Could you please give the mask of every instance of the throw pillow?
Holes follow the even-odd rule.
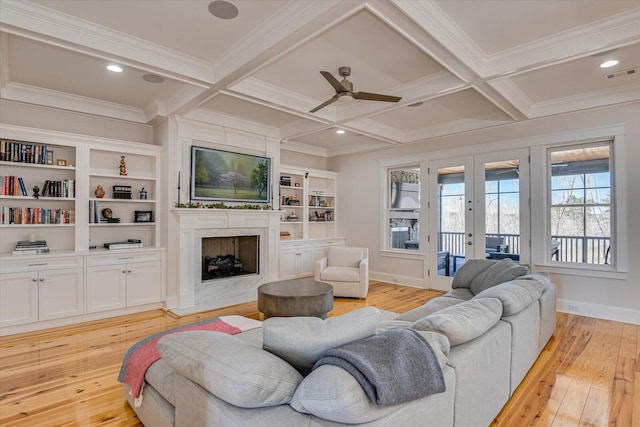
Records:
[[[549,286],[543,281],[535,280],[533,276],[537,275],[530,275],[495,286],[481,292],[473,298],[474,300],[484,298],[492,298],[499,299],[502,304],[504,316],[510,316],[518,313],[539,299],[543,291]],[[546,280],[544,277],[540,276],[540,280]]]
[[[502,313],[502,303],[497,298],[482,298],[484,299],[472,300],[463,302],[451,307],[443,309],[435,313],[413,323],[410,328],[419,331],[434,331],[444,334],[449,340],[451,346],[462,344],[475,338],[483,334],[499,321]]]
[[[394,320],[398,320],[414,322],[438,311],[444,308],[460,303],[462,301],[455,298],[447,298],[437,297],[428,301],[421,306],[406,312],[396,317]]]
[[[324,320],[314,317],[276,317],[267,319],[263,324],[263,348],[285,360],[304,374],[308,373],[324,350],[374,335],[381,316],[379,311],[374,307],[366,307],[343,315]]]
[[[471,282],[474,278],[493,265],[498,262],[495,260],[473,259],[469,259],[457,270],[454,276],[452,284],[452,289],[461,288],[469,288]]]
[[[470,284],[470,288],[475,296],[484,290],[496,285],[507,282],[521,276],[525,275],[528,271],[526,267],[513,262],[513,260],[506,258],[489,267],[473,279]]]
[[[221,399],[235,406],[246,408],[254,408],[279,405],[288,403],[303,378],[295,369],[277,356],[244,342],[233,336],[223,333],[207,331],[187,331],[168,335],[160,339],[157,346],[162,359],[179,374],[193,381]]]

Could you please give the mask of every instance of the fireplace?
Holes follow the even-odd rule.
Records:
[[[260,236],[256,235],[248,236],[210,237],[201,239],[202,245],[202,282],[250,274],[259,274],[259,254]]]

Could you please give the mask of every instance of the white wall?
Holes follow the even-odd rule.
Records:
[[[324,157],[301,153],[285,150],[281,150],[280,155],[281,160],[281,164],[286,165],[316,169],[323,170],[327,170],[327,159]]]
[[[148,125],[134,123],[52,108],[4,100],[0,100],[0,122],[5,124],[77,134],[97,136],[101,137],[142,143],[153,144],[153,127]]]
[[[627,247],[619,249],[628,253],[628,272],[620,279],[602,278],[555,273],[551,277],[558,286],[559,310],[569,311],[569,305],[580,314],[630,322],[640,324],[640,223],[636,219],[640,210],[640,102],[614,107],[604,108],[517,123],[449,136],[368,153],[351,155],[328,159],[328,169],[339,172],[338,202],[340,206],[339,234],[346,236],[348,245],[370,247],[370,269],[373,277],[385,278],[397,277],[400,283],[413,284],[424,282],[424,261],[419,257],[409,259],[380,256],[381,201],[380,162],[384,160],[414,156],[424,158],[433,153],[441,156],[443,152],[472,146],[554,135],[613,125],[625,126],[626,155],[623,162],[614,166],[624,172],[627,184],[626,194],[617,194],[618,200],[622,200],[629,220],[627,228],[618,230],[627,236]]]

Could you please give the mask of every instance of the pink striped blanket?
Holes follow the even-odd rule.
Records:
[[[234,334],[260,327],[262,322],[240,316],[222,316],[222,317],[205,320],[169,329],[152,335],[140,341],[132,346],[126,351],[120,372],[117,381],[128,385],[136,407],[142,405],[142,395],[145,375],[150,366],[160,358],[157,348],[157,343],[164,335],[187,331],[213,331]]]

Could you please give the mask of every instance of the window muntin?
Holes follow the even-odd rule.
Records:
[[[420,197],[420,170],[418,166],[393,169],[389,170],[388,177],[389,188],[388,221],[388,248],[396,250],[410,250],[415,251],[419,249],[419,219]]]
[[[567,263],[592,264],[611,264],[613,259],[612,230],[612,212],[614,205],[611,181],[612,173],[612,144],[607,142],[584,146],[555,148],[549,150],[548,157],[551,170],[549,182],[549,195],[550,238],[552,246],[557,246],[559,250],[552,260]]]

